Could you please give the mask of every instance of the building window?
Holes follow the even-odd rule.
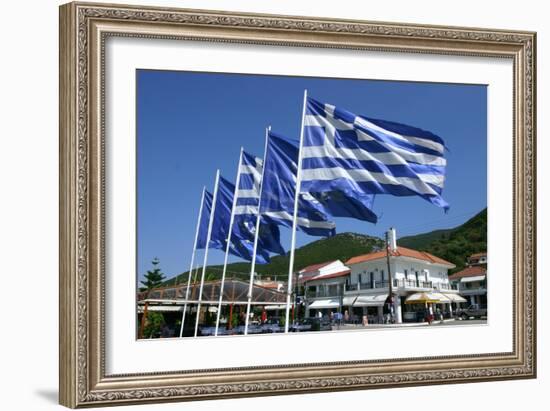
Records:
[[[382,282],[385,281],[385,274],[384,270],[382,270],[380,271],[381,275],[381,280]]]
[[[407,280],[408,278],[408,270],[406,269],[404,269],[404,279]]]

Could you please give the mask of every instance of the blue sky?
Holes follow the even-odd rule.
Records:
[[[448,214],[419,197],[396,197],[380,195],[375,198],[374,211],[381,217],[376,225],[352,219],[336,218],[337,232],[351,231],[381,237],[389,227],[395,227],[399,237],[459,225],[487,206],[487,110],[486,85],[473,85],[250,75],[137,70],[137,227],[138,277],[142,278],[154,257],[160,258],[160,266],[167,278],[187,270],[190,260],[201,191],[204,184],[212,191],[216,169],[232,182],[235,178],[240,147],[258,156],[263,156],[265,129],[270,124],[275,132],[298,139],[304,88],[315,99],[344,108],[356,114],[404,123],[431,131],[443,138],[449,148],[447,174],[443,197],[452,205]],[[210,250],[208,263],[222,263],[224,255],[220,250]],[[290,231],[282,227],[282,245],[288,250],[290,242]],[[319,239],[298,233],[297,246]]]

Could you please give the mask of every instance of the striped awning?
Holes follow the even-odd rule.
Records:
[[[343,300],[342,305],[350,307],[353,306],[357,298],[357,296],[347,296],[343,298]]]
[[[353,305],[355,307],[383,306],[381,305],[383,305],[388,295],[384,294],[382,295],[360,296],[357,297],[357,299]]]

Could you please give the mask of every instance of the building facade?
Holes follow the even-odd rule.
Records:
[[[482,308],[487,308],[487,253],[476,253],[467,259],[469,266],[462,270],[454,274],[449,277],[450,282],[454,285],[463,297],[467,299],[467,301],[461,305],[466,306],[473,305]]]
[[[374,323],[382,323],[384,316],[384,304],[389,294],[390,284],[390,271],[393,299],[393,308],[394,320],[398,323],[409,321],[423,321],[427,305],[420,300],[415,300],[420,295],[428,295],[433,312],[437,310],[451,317],[453,312],[465,299],[460,296],[457,285],[449,281],[448,273],[455,265],[431,254],[402,247],[395,246],[389,253],[389,269],[386,249],[354,257],[344,263],[336,261],[322,265],[306,267],[301,274],[301,280],[305,287],[306,316],[339,312],[351,322]]]
[[[300,289],[301,299],[304,303],[306,317],[321,315],[329,315],[336,312],[342,313],[342,309],[344,302],[344,298],[345,286],[349,279],[350,269],[339,260],[336,260],[306,267],[298,272],[298,284]]]
[[[487,257],[487,253],[485,252],[479,252],[481,253],[476,253],[469,256],[467,260],[468,265],[471,266],[481,266],[485,268],[487,267],[487,261],[488,263]]]

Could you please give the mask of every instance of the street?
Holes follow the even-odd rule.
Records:
[[[391,324],[371,324],[364,326],[360,324],[356,325],[351,324],[333,325],[332,330],[334,331],[362,329],[371,329],[394,328],[426,327],[443,326],[458,326],[481,325],[487,325],[487,319],[469,319],[467,320],[455,320],[435,321],[430,324],[426,322],[420,323],[413,323]]]

